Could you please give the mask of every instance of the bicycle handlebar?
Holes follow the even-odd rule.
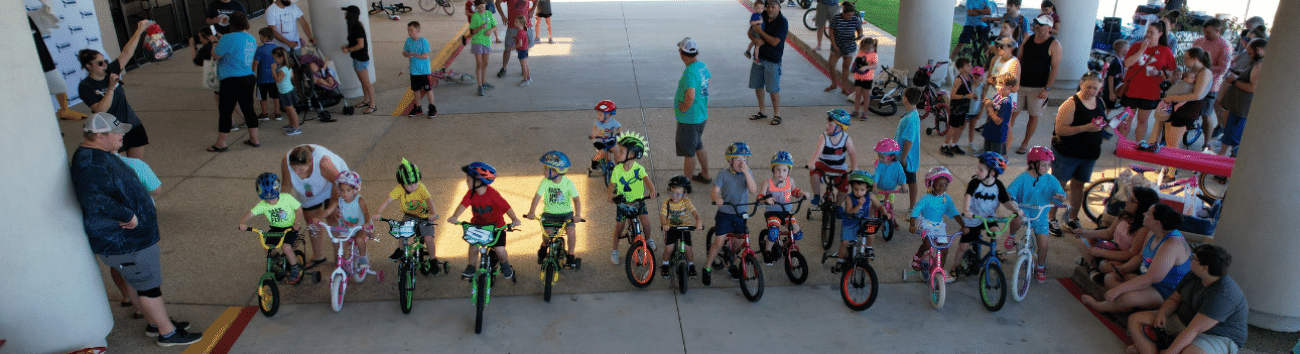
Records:
[[[947,234],[931,235],[927,232],[923,231],[921,236],[926,238],[932,248],[941,250],[950,247],[953,239],[959,239],[962,235],[960,231],[954,233],[950,235]],[[947,243],[940,244],[936,242],[937,238],[945,237],[949,238]]]
[[[335,243],[340,243],[352,239],[355,235],[357,231],[367,227],[367,225],[360,225],[349,227],[330,226],[322,222],[318,221],[313,225],[323,228],[330,240]],[[344,236],[335,237],[335,233],[338,233]]]
[[[1049,210],[1053,208],[1064,208],[1068,209],[1070,207],[1068,205],[1060,204],[1053,204],[1044,206],[1026,205],[1021,204],[1020,208],[1024,214],[1020,215],[1026,217],[1024,218],[1035,220],[1041,217],[1043,212]]]
[[[285,233],[281,232],[280,233],[264,232],[258,228],[247,227],[242,230],[244,231],[248,231],[256,234],[262,242],[260,242],[263,248],[269,250],[273,248],[278,248],[282,246],[285,238]],[[280,234],[279,238],[277,242],[274,246],[269,245],[266,240],[276,234]]]
[[[698,229],[694,226],[671,226],[667,229],[671,230],[686,231],[694,231]]]
[[[979,226],[978,224],[973,226],[969,224],[971,220],[977,220],[981,222],[987,231],[991,226],[996,226],[997,223],[1006,223],[1010,222],[1014,218],[1008,217],[987,218],[977,215],[973,215],[973,218],[966,218],[964,223],[966,227],[972,227]],[[1004,229],[1000,232],[994,233],[990,230],[989,232],[991,233],[1000,235],[1009,232],[1009,227],[1008,229]],[[989,225],[992,223],[994,225]]]
[[[778,205],[783,207],[791,205],[795,205],[795,208],[788,213],[791,215],[797,215],[802,208],[802,204],[807,198],[805,194],[796,200],[789,202],[774,202],[768,205]],[[770,194],[761,196],[756,202],[773,198]]]

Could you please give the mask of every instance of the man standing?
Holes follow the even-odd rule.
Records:
[[[1202,132],[1207,138],[1212,129],[1210,124],[1218,122],[1214,108],[1217,95],[1231,59],[1230,45],[1227,40],[1222,37],[1222,22],[1216,18],[1212,18],[1205,21],[1202,28],[1203,37],[1196,39],[1192,46],[1204,49],[1210,56],[1212,64],[1210,69],[1214,76],[1210,91],[1203,100],[1201,114],[1202,126]]]
[[[767,1],[765,5],[766,10],[762,25],[752,25],[749,34],[750,39],[754,44],[759,46],[758,55],[759,62],[752,63],[749,80],[749,88],[755,89],[758,105],[758,113],[750,117],[752,121],[768,117],[763,114],[764,104],[763,90],[770,94],[774,113],[770,125],[778,125],[782,122],[779,113],[780,92],[779,85],[781,70],[781,61],[788,29],[788,23],[785,17],[780,13],[781,7],[779,1]]]
[[[680,58],[686,67],[679,81],[674,101],[676,109],[674,113],[677,121],[676,140],[676,155],[684,157],[683,176],[691,176],[692,180],[706,184],[713,182],[708,176],[709,171],[706,152],[703,147],[701,136],[708,116],[709,84],[711,74],[705,64],[697,59],[698,52],[697,43],[688,36],[678,43]],[[693,172],[697,156],[702,172],[696,176]]]
[[[210,25],[215,25],[218,36],[223,35],[230,32],[229,25],[229,16],[235,12],[242,12],[248,14],[241,2],[229,0],[217,0],[209,3],[206,15],[206,23]]]
[[[124,134],[131,129],[131,125],[119,122],[112,114],[97,113],[90,117],[84,127],[84,140],[74,152],[70,164],[72,181],[83,213],[83,226],[92,250],[105,265],[120,272],[136,295],[131,296],[131,302],[137,305],[149,323],[144,331],[147,336],[158,336],[157,343],[162,346],[185,345],[199,341],[202,337],[201,333],[188,333],[189,322],[171,322],[161,296],[161,275],[158,225],[154,205],[147,191],[131,168],[113,153],[121,147]]]
[[[1021,87],[1018,95],[1020,99],[1019,106],[1024,108],[1029,113],[1023,140],[1016,152],[1018,155],[1027,153],[1030,141],[1036,128],[1038,119],[1042,114],[1047,102],[1048,94],[1056,79],[1058,68],[1062,55],[1061,45],[1049,32],[1053,25],[1052,19],[1045,15],[1034,19],[1031,24],[1033,33],[1023,44],[1019,60],[1022,66]],[[1010,126],[1014,126],[1018,113],[1013,113],[1011,117]]]
[[[315,44],[311,28],[300,8],[290,0],[277,0],[265,11],[267,25],[274,30],[274,42],[277,46],[290,50],[294,57],[301,56],[301,44],[298,30],[300,27],[307,38],[309,44]]]
[[[817,42],[815,50],[820,51],[822,47],[822,41],[824,36],[827,22],[834,16],[839,16],[841,12],[838,0],[817,0],[818,4],[816,8],[815,20],[817,37]],[[835,39],[828,37],[832,41]]]
[[[529,40],[533,39],[532,26],[527,22],[535,16],[534,8],[530,6],[530,0],[496,0],[497,8],[502,8],[502,3],[506,4],[507,8],[503,10],[503,13],[508,14],[508,18],[504,15],[503,16],[507,26],[502,67],[497,74],[497,78],[503,78],[506,73],[506,66],[510,59],[510,54],[516,47],[518,43],[516,36],[524,36]],[[521,31],[513,24],[520,20],[524,21],[525,33],[518,33]]]

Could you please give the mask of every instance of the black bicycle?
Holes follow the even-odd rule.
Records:
[[[689,263],[686,258],[685,245],[685,238],[684,234],[683,237],[679,237],[675,245],[674,250],[669,259],[670,269],[669,274],[677,278],[676,284],[680,293],[684,295],[687,291],[690,277],[689,270]],[[696,226],[670,226],[669,231],[680,231],[684,233],[696,230]]]
[[[847,262],[841,265],[840,295],[846,306],[855,311],[864,311],[873,305],[877,297],[879,284],[876,272],[870,264],[871,255],[866,252],[866,238],[879,231],[881,226],[886,224],[886,220],[872,217],[860,218],[853,215],[845,215],[844,219],[858,222],[860,226],[855,240],[851,241],[848,249]],[[829,259],[837,255],[824,254],[822,258],[823,264]]]

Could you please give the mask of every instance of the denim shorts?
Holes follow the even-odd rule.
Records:
[[[1052,174],[1059,181],[1064,182],[1072,179],[1085,182],[1090,181],[1096,160],[1091,160],[1079,159],[1065,156],[1057,152],[1056,158],[1052,163]]]
[[[359,61],[355,59],[352,60],[354,70],[357,71],[368,70],[370,66],[371,61]]]
[[[1221,141],[1224,145],[1233,146],[1239,146],[1241,142],[1241,138],[1247,118],[1230,113],[1226,125],[1222,134]]]
[[[780,88],[781,64],[770,62],[762,59],[760,62],[752,64],[749,78],[749,88],[754,89],[764,89],[769,93],[780,93]]]
[[[843,221],[841,231],[840,240],[845,242],[852,241],[856,240],[861,225],[855,221],[848,221],[847,222],[848,218],[846,218],[846,222]]]

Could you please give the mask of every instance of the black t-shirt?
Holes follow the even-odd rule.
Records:
[[[366,39],[366,35],[364,27],[359,21],[348,23],[347,40],[347,45],[353,48],[356,44],[358,39],[361,39],[365,46],[358,50],[350,52],[351,58],[358,61],[370,61],[368,39]]]
[[[224,2],[220,0],[212,0],[209,4],[206,15],[207,18],[214,18],[220,15],[229,15],[235,12],[244,12],[247,16],[248,13],[241,2],[237,0],[231,0],[228,2]],[[230,32],[229,26],[218,23],[214,25],[219,35],[220,34],[225,34]]]
[[[214,46],[216,42],[209,42],[201,46],[196,52],[193,61],[196,66],[203,66],[203,61],[212,59],[212,51]]]
[[[783,14],[779,14],[776,18],[769,21],[765,15],[764,17],[763,31],[767,34],[779,39],[778,45],[773,46],[766,43],[759,47],[759,58],[762,60],[780,64],[782,59],[786,39],[788,32],[788,23]]]
[[[1110,62],[1105,74],[1107,79],[1113,79],[1115,85],[1121,84],[1123,80],[1123,75],[1124,67],[1118,56],[1111,58]],[[1102,95],[1103,101],[1107,103],[1107,107],[1113,107],[1115,102],[1110,100],[1111,87],[1107,83],[1103,82]]]
[[[125,94],[123,85],[119,84],[113,92],[113,100],[106,112],[116,117],[120,120],[138,127],[141,123],[133,110],[127,101]],[[102,100],[109,85],[109,80],[107,74],[103,80],[94,80],[88,76],[88,77],[82,80],[78,87],[78,93],[83,102],[88,106],[96,104]],[[108,64],[106,69],[108,74],[116,74],[121,75],[122,69],[119,62],[115,61]]]
[[[1082,132],[1068,136],[1054,136],[1051,148],[1058,154],[1068,157],[1085,160],[1097,160],[1100,156],[1103,139],[1101,132]],[[1092,120],[1098,117],[1105,117],[1105,107],[1100,98],[1096,98],[1095,108],[1090,110],[1085,107],[1077,94],[1070,99],[1074,101],[1074,115],[1070,126],[1082,126],[1088,124],[1092,124]]]
[[[43,72],[48,72],[55,69],[56,66],[38,28],[32,19],[28,17],[34,39],[37,47],[38,55],[42,65]]]

